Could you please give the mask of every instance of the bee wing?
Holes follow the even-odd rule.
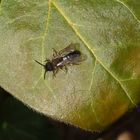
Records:
[[[84,54],[81,54],[81,56],[76,58],[72,60],[73,65],[74,63],[77,64],[81,62],[86,60],[87,58],[88,57]]]
[[[79,49],[80,45],[79,43],[71,43],[71,44],[67,46],[67,47],[60,51],[59,50],[59,55],[63,57],[64,56],[70,53],[71,52],[72,52]]]

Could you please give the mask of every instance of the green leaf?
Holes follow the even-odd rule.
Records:
[[[133,0],[133,2],[130,0],[118,0],[118,2],[122,3],[131,13],[138,22],[139,22],[140,18],[140,9],[139,11],[140,6],[140,2],[136,0]]]
[[[137,7],[136,1],[129,1],[132,5],[132,11],[125,2],[117,0],[87,0],[68,0],[70,1],[62,0],[31,0],[33,1],[25,0],[2,0],[1,4],[0,29],[0,85],[8,91],[14,96],[32,108],[52,118],[72,124],[84,129],[95,131],[103,130],[121,116],[129,109],[135,106],[140,100],[140,23],[139,21],[140,11]],[[80,51],[87,55],[87,60],[78,65],[69,66],[67,74],[60,70],[54,79],[51,73],[47,73],[45,81],[43,78],[44,70],[41,66],[34,62],[34,60],[43,61],[47,58],[52,58],[52,47],[59,51],[72,43],[80,43]]]

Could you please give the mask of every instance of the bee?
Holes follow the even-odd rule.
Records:
[[[53,50],[53,55],[52,59],[47,59],[43,62],[45,62],[45,64],[43,64],[36,60],[34,61],[36,62],[42,66],[43,66],[45,70],[44,74],[44,78],[45,80],[46,73],[50,71],[51,72],[53,72],[53,77],[55,77],[57,73],[60,69],[65,69],[66,73],[68,70],[67,66],[70,65],[78,65],[87,58],[86,55],[82,54],[80,50],[79,51],[80,44],[78,43],[72,43],[65,48],[58,52],[54,49]]]

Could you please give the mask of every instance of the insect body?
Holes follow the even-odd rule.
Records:
[[[69,46],[58,52],[54,49],[53,50],[53,57],[50,61],[50,59],[47,59],[45,60],[46,64],[42,64],[36,60],[35,61],[39,64],[43,66],[45,70],[44,76],[44,80],[45,78],[46,72],[51,71],[53,72],[53,76],[55,76],[59,69],[63,69],[63,67],[66,71],[67,73],[67,66],[70,65],[76,65],[80,64],[80,62],[84,61],[86,58],[86,56],[81,53],[78,49],[79,45],[78,43],[73,44],[72,42]]]

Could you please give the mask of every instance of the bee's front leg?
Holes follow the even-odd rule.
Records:
[[[58,53],[53,47],[53,57],[55,57],[59,54]]]
[[[66,65],[64,65],[64,67],[67,74],[68,70],[68,69]]]
[[[44,62],[50,62],[50,61],[47,57]]]
[[[45,81],[47,71],[45,70],[44,75],[44,79]]]

